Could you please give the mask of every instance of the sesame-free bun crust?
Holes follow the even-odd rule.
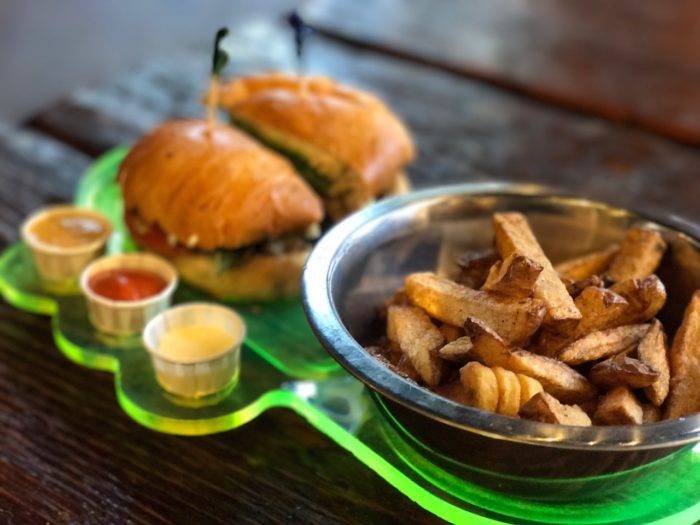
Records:
[[[218,267],[214,256],[204,253],[179,254],[170,258],[184,281],[223,300],[244,302],[265,301],[298,296],[302,270],[309,253],[309,249],[276,255],[262,254],[249,258],[245,262],[223,270]]]
[[[279,73],[245,77],[233,80],[221,86],[220,103],[234,118],[265,129],[270,129],[310,145],[348,167],[357,174],[364,187],[365,196],[370,198],[386,192],[394,183],[397,174],[415,155],[414,146],[406,127],[379,99],[368,93],[341,85],[326,77],[315,76],[301,77]]]
[[[147,223],[156,225],[184,246],[205,250],[221,248],[236,249],[288,233],[300,232],[323,218],[322,204],[304,180],[298,176],[289,162],[242,133],[224,124],[214,124],[210,131],[206,122],[199,120],[180,120],[165,123],[144,136],[131,150],[120,167],[119,179],[123,192],[126,212],[134,211]]]

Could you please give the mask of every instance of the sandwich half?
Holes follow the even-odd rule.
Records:
[[[315,76],[301,77],[278,73],[238,78],[221,86],[219,104],[228,111],[233,124],[289,158],[300,173],[323,198],[327,214],[334,219],[338,219],[358,209],[376,198],[407,189],[407,180],[402,170],[414,158],[415,148],[406,127],[379,99],[368,93],[341,85],[328,78]]]
[[[301,270],[311,247],[309,238],[317,234],[323,215],[322,203],[304,180],[298,176],[290,162],[229,125],[207,123],[200,120],[179,120],[165,123],[144,136],[131,150],[120,167],[119,180],[124,197],[125,220],[136,243],[142,248],[158,253],[172,261],[184,280],[222,299],[240,301],[270,300],[298,294]]]

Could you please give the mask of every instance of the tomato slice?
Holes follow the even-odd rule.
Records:
[[[131,236],[138,246],[145,249],[166,257],[171,257],[189,252],[187,248],[179,244],[172,245],[168,240],[167,236],[163,230],[156,224],[148,224],[139,216],[137,212],[130,210],[125,213],[125,222],[130,232]]]

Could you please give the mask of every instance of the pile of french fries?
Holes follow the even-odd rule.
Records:
[[[666,301],[665,286],[655,274],[667,246],[658,230],[631,228],[621,243],[554,266],[546,256],[522,213],[498,213],[493,216],[495,251],[465,254],[459,258],[460,274],[452,279],[430,272],[409,274],[403,287],[387,303],[385,312],[387,324],[386,338],[367,350],[400,374],[452,400],[487,411],[544,422],[569,425],[630,425],[677,418],[700,412],[700,291],[696,291],[687,307],[683,321],[669,350],[663,325],[655,317]]]

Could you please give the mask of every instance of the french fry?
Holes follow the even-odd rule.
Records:
[[[493,222],[497,250],[504,260],[514,254],[525,256],[543,267],[534,287],[534,296],[543,302],[547,310],[545,322],[562,331],[569,329],[574,326],[581,316],[566,288],[540,246],[524,216],[519,213],[498,213],[493,215]]]
[[[658,372],[659,376],[657,380],[643,390],[648,400],[654,405],[658,407],[663,403],[667,396],[669,390],[670,376],[666,336],[662,324],[656,319],[654,319],[650,328],[640,342],[637,351],[638,358],[645,363]]]
[[[489,291],[485,287],[493,283],[497,279],[498,275],[503,267],[503,260],[498,259],[494,263],[489,269],[485,280],[480,289]]]
[[[420,376],[415,368],[406,354],[402,354],[397,360],[395,365],[395,369],[397,373],[414,381],[415,382],[419,382]]]
[[[620,323],[620,319],[630,306],[625,298],[613,291],[598,287],[588,287],[583,290],[575,300],[575,304],[582,314],[582,318],[570,335],[571,340],[577,339],[591,332],[615,327],[625,323]]]
[[[607,270],[611,262],[619,250],[619,245],[613,244],[607,248],[600,250],[572,259],[557,264],[554,268],[562,279],[567,279],[574,282],[588,279],[588,278],[602,274]]]
[[[562,349],[566,347],[571,340],[571,337],[566,335],[552,332],[543,329],[536,338],[534,343],[530,346],[530,350],[545,357],[556,358]]]
[[[520,373],[535,379],[540,382],[544,390],[566,403],[578,403],[595,397],[596,391],[584,376],[560,361],[519,349],[513,349],[490,328],[478,320],[470,319],[467,327],[472,336],[472,356],[488,366],[499,366],[516,373]]]
[[[495,412],[498,406],[499,396],[499,392],[497,380],[495,375],[491,368],[482,365],[476,362],[470,362],[460,369],[460,381],[463,387],[467,397],[467,405],[487,411]]]
[[[692,297],[685,311],[683,321],[674,338],[670,353],[671,368],[670,391],[665,412],[665,418],[670,419],[687,416],[700,411],[700,291],[696,291]]]
[[[439,246],[435,268],[435,273],[439,275],[452,280],[456,280],[462,272],[462,270],[458,263],[459,256],[462,253],[461,248],[451,241],[451,234],[448,230],[442,233],[445,236]]]
[[[634,279],[621,282],[608,289],[589,287],[583,290],[576,299],[575,303],[582,314],[582,318],[575,328],[567,334],[544,329],[540,333],[535,344],[536,352],[549,356],[556,356],[567,345],[595,331],[604,330],[630,324],[642,323],[653,318],[664,305],[666,298],[665,288],[657,276],[653,275],[643,279]]]
[[[581,313],[582,317],[575,329],[571,330],[568,334],[564,334],[546,329],[542,330],[537,337],[533,348],[537,353],[551,357],[556,357],[562,349],[575,340],[591,332],[608,328],[614,326],[630,305],[622,296],[604,288],[596,287],[587,287],[577,296],[575,302]]]
[[[605,283],[602,278],[596,275],[594,275],[589,277],[582,280],[577,281],[573,281],[565,279],[564,280],[567,290],[572,297],[575,298],[585,289],[591,286],[596,287],[603,288],[605,287]]]
[[[385,304],[387,308],[391,305],[401,305],[405,306],[410,304],[408,297],[405,292],[404,288],[399,288]]]
[[[634,228],[627,231],[619,251],[615,256],[612,261],[606,275],[609,280],[617,282],[629,279],[644,278],[655,272],[664,254],[667,245],[658,231],[638,228]]]
[[[591,419],[596,410],[598,405],[598,396],[595,397],[577,404]]]
[[[555,398],[545,392],[539,392],[520,408],[519,415],[523,418],[541,422],[556,424],[580,426],[591,426],[591,421],[587,414],[579,407],[575,405],[571,406],[562,404]]]
[[[379,310],[381,319],[386,320],[387,315],[389,307],[393,305],[403,305],[405,306],[410,305],[408,298],[403,288],[398,288],[395,292],[391,297],[383,302]]]
[[[610,391],[602,397],[593,418],[596,424],[609,425],[619,425],[642,424],[643,412],[641,405],[629,388],[623,386],[619,386]]]
[[[496,262],[492,267],[482,288],[482,290],[493,292],[517,299],[532,297],[535,284],[542,270],[542,266],[538,263],[524,256],[517,254],[513,254],[502,261]]]
[[[464,363],[468,360],[472,347],[472,343],[470,337],[464,336],[448,343],[439,349],[438,353],[441,358],[448,361],[459,363]]]
[[[405,281],[406,292],[412,304],[423,309],[432,317],[446,323],[462,327],[468,318],[475,317],[482,320],[506,340],[520,343],[528,340],[540,325],[545,314],[545,308],[541,301],[533,299],[510,300],[488,292],[471,289],[429,272],[409,274]]]
[[[487,250],[478,252],[468,252],[459,256],[456,262],[460,269],[460,272],[457,278],[458,283],[473,289],[480,289],[484,283],[491,267],[499,259],[494,250]]]
[[[536,393],[544,391],[540,382],[532,378],[523,374],[517,374],[517,377],[520,383],[520,391],[521,395],[520,400],[520,404],[521,406],[531,399]]]
[[[454,341],[465,335],[463,328],[452,325],[446,323],[442,323],[439,328],[440,331],[445,339],[447,343]]]
[[[624,385],[634,389],[647,387],[654,383],[659,377],[659,373],[647,364],[628,356],[621,354],[605,360],[593,366],[588,375],[589,380],[595,385],[602,388],[609,388],[617,386]]]
[[[661,420],[661,416],[660,409],[656,406],[652,404],[648,403],[642,403],[642,423],[644,424],[657,422]]]
[[[435,393],[460,404],[469,405],[469,399],[459,379],[439,386],[434,389]]]
[[[420,379],[418,373],[405,355],[401,354],[395,357],[395,353],[378,346],[368,346],[365,350],[386,366],[403,377],[417,383]]]
[[[442,365],[437,352],[444,342],[444,338],[438,329],[431,321],[426,313],[416,307],[395,305],[389,307],[387,318],[387,335],[390,340],[396,342],[402,351],[408,358],[424,382],[430,386],[437,386],[440,382]]]
[[[664,305],[666,301],[667,296],[665,288],[660,279],[655,275],[651,275],[647,277],[631,279],[619,282],[612,286],[610,290],[625,298],[629,305],[624,314],[618,320],[622,324],[629,324],[645,322],[653,318]]]
[[[637,345],[650,327],[646,324],[638,324],[619,327],[611,329],[593,332],[575,341],[563,349],[558,356],[561,361],[570,365],[576,365],[609,357],[625,351]]]
[[[513,371],[527,375],[539,381],[547,392],[566,403],[574,403],[583,402],[596,396],[596,389],[578,372],[560,361],[523,350],[515,350],[511,354],[506,367]]]
[[[513,416],[517,415],[520,405],[520,383],[515,373],[494,365],[492,369],[497,381],[499,393],[499,399],[497,407],[497,413],[504,415]]]
[[[629,231],[620,246],[614,245],[552,266],[526,220],[521,213],[498,213],[493,216],[495,251],[469,252],[455,259],[459,241],[442,248],[438,267],[451,269],[445,274],[430,272],[412,273],[405,278],[404,285],[381,309],[387,323],[387,338],[380,339],[377,346],[366,350],[399,374],[424,385],[447,399],[488,411],[553,423],[573,425],[608,425],[652,423],[664,418],[677,418],[700,412],[700,289],[692,297],[669,351],[662,323],[654,318],[667,301],[666,289],[655,273],[667,247],[659,232],[637,228]],[[643,389],[646,400],[636,397]],[[454,378],[459,365],[459,381]]]
[[[522,374],[516,374],[499,366],[487,367],[477,362],[473,361],[464,366],[461,372],[466,389],[470,392],[478,392],[472,395],[486,394],[489,400],[491,396],[488,386],[483,385],[490,385],[490,380],[484,380],[482,376],[491,376],[483,370],[490,369],[496,378],[497,389],[497,404],[494,411],[503,415],[513,416],[517,415],[520,406],[526,402],[537,393],[543,391],[542,385],[536,380]],[[475,401],[480,407],[486,404],[480,401]]]

